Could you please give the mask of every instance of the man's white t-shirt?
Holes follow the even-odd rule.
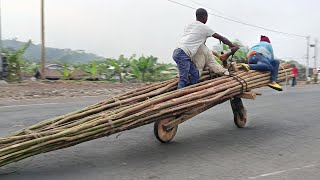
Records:
[[[179,48],[183,50],[191,59],[195,53],[196,54],[197,51],[200,46],[204,44],[207,38],[212,36],[215,32],[216,31],[214,31],[206,25],[198,21],[195,21],[187,26],[184,31],[182,38],[178,44],[177,48]]]

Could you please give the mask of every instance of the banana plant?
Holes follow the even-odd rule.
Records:
[[[38,70],[40,66],[40,64],[35,62],[27,61],[26,62],[25,60],[24,65],[22,69],[22,74],[29,76],[34,76]]]
[[[247,58],[247,56],[249,49],[248,47],[243,45],[243,44],[240,40],[236,39],[233,43],[239,46],[239,47],[238,51],[234,54],[234,60],[235,58],[237,62],[245,62]]]
[[[98,71],[98,63],[95,61],[91,61],[90,63],[86,64],[87,65],[85,70],[84,68],[84,70],[88,73],[89,73],[92,79],[92,80],[96,80],[97,79]]]
[[[90,73],[93,79],[96,79],[97,78],[98,70],[98,66],[96,61],[93,61],[91,64],[91,66]]]
[[[25,57],[24,59],[23,55],[27,49],[31,44],[31,40],[30,40],[20,48],[14,52],[8,52],[8,59],[7,57],[8,63],[8,80],[11,81],[16,81],[14,80],[22,81],[22,66],[23,68],[25,61]]]
[[[172,64],[158,63],[154,66],[154,68],[155,70],[150,79],[153,81],[163,81],[168,80],[173,78],[178,74],[178,70],[176,66]]]
[[[63,69],[62,70],[58,70],[58,72],[62,75],[62,79],[64,80],[68,80],[72,78],[72,72],[73,70],[69,64],[65,63],[61,66],[63,66]]]
[[[112,77],[109,79],[113,79],[113,77],[114,77],[118,78],[120,83],[121,83],[124,81],[130,70],[130,62],[134,56],[130,57],[129,59],[124,57],[122,54],[119,58],[120,59],[114,59],[110,58],[106,59],[106,63],[108,66],[108,68],[106,74],[107,74]]]
[[[143,82],[161,81],[170,79],[176,76],[177,72],[177,67],[171,64],[159,63],[157,62],[157,58],[152,56],[146,57],[143,56],[138,59],[132,61],[131,68],[134,75],[137,79]]]
[[[141,56],[138,60],[134,59],[131,64],[132,71],[135,77],[143,82],[144,82],[148,79],[146,79],[147,74],[153,74],[157,71],[156,66],[157,58],[153,57],[154,56],[147,57]]]

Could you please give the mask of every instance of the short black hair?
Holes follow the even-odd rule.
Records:
[[[200,8],[196,10],[196,15],[197,19],[204,17],[208,17],[208,14],[206,10],[202,8]]]

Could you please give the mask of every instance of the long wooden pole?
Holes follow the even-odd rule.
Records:
[[[266,86],[270,81],[270,73],[266,73],[251,71],[247,72],[234,72],[242,81],[238,81],[231,77],[220,77],[193,85],[180,90],[175,90],[177,85],[176,80],[166,82],[167,86],[160,91],[151,89],[147,87],[141,90],[153,96],[149,98],[147,97],[135,99],[134,104],[128,103],[124,103],[126,99],[132,99],[129,94],[135,96],[137,91],[133,91],[125,95],[126,98],[119,100],[114,99],[105,101],[112,104],[117,102],[116,107],[109,107],[102,108],[93,106],[88,109],[56,119],[50,120],[31,128],[26,128],[15,135],[0,138],[0,167],[10,163],[15,162],[34,155],[42,153],[72,146],[87,141],[106,136],[154,122],[169,117],[178,117],[177,121],[172,122],[169,126],[174,126],[224,101],[241,94],[243,90],[248,91],[255,88]],[[280,70],[278,80],[282,82],[293,76],[289,66],[282,65],[284,69]],[[86,112],[86,113],[74,119],[75,114]],[[175,85],[174,89],[170,90],[172,82]],[[99,109],[94,114],[90,111],[94,109]],[[153,91],[158,91],[154,94],[149,93]],[[98,103],[104,106],[108,104],[102,103]],[[165,85],[161,83],[158,85]]]

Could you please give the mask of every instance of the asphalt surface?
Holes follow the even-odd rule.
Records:
[[[263,95],[255,100],[245,100],[244,104],[248,111],[249,122],[246,128],[238,129],[233,123],[233,117],[230,104],[226,103],[217,106],[180,125],[176,136],[170,144],[160,144],[153,135],[153,125],[148,125],[119,134],[84,143],[73,147],[35,156],[0,169],[0,180],[7,180],[76,180],[111,180],[115,179],[126,180],[167,180],[177,179],[181,180],[190,179],[218,180],[241,179],[274,180],[284,179],[291,180],[320,180],[320,85],[311,85],[303,87],[289,88],[286,92],[281,93],[268,89],[262,89]],[[96,97],[94,98],[79,98],[64,100],[44,100],[36,102],[8,102],[0,104],[0,136],[2,136],[45,119],[73,111],[102,100],[102,98]]]

